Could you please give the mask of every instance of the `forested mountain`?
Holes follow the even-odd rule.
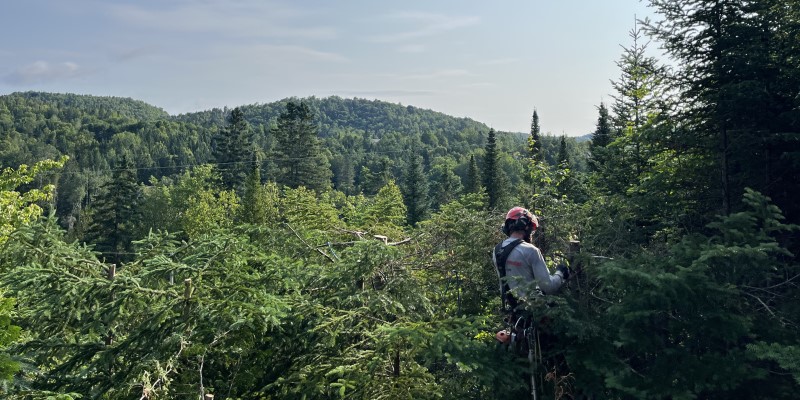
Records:
[[[180,173],[193,166],[221,161],[214,158],[215,137],[224,127],[232,111],[219,109],[171,117],[160,109],[132,99],[80,95],[28,92],[0,96],[0,166],[14,166],[67,155],[71,158],[57,177],[59,189],[56,194],[57,214],[66,226],[80,220],[80,211],[89,205],[125,153],[135,170],[137,182],[146,182]],[[426,173],[445,168],[465,180],[470,153],[481,154],[489,127],[469,119],[451,117],[432,111],[378,101],[332,98],[289,99],[275,103],[239,107],[251,133],[252,154],[259,159],[264,179],[275,180],[276,157],[280,152],[270,131],[277,123],[278,116],[290,101],[301,102],[309,107],[318,136],[323,139],[321,151],[331,166],[333,187],[349,194],[363,192],[374,195],[385,180],[370,182],[371,177],[385,169],[390,177],[400,181],[410,152],[422,155]],[[500,161],[512,185],[522,181],[522,166],[514,158],[523,138],[517,134],[501,134],[499,144],[509,154]],[[556,138],[545,138],[549,146],[550,159],[554,161]],[[453,198],[449,195],[435,193],[434,198]],[[576,160],[586,156],[575,148]]]
[[[599,104],[595,131],[586,142],[542,134],[543,115],[533,112],[530,133],[503,133],[474,121],[380,101],[308,98],[174,116],[135,100],[22,92],[0,97],[0,391],[2,398],[32,399],[250,399],[483,399],[512,398],[576,399],[795,399],[800,391],[800,139],[800,3],[773,0],[743,1],[651,0],[650,5],[664,21],[636,23],[618,61],[620,76],[612,78],[611,102]],[[538,216],[532,239],[548,268],[567,282],[557,294],[543,294],[532,281],[518,287],[521,302],[515,310],[502,309],[492,249],[508,236],[498,229],[511,205],[522,205]],[[671,69],[649,54],[647,37],[660,40],[671,59]]]

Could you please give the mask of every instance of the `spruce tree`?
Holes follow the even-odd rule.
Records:
[[[538,112],[534,110],[532,118],[531,127],[531,131],[530,135],[528,139],[528,149],[529,155],[532,159],[537,160],[542,160],[542,146],[540,134],[540,126]]]
[[[473,153],[470,157],[469,167],[465,186],[464,187],[464,193],[477,193],[481,192],[481,181],[482,181],[479,169]]]
[[[429,207],[427,178],[423,170],[422,162],[422,158],[415,154],[410,157],[404,174],[403,197],[407,211],[407,224],[413,226],[424,219],[427,213]]]
[[[498,205],[498,200],[500,196],[498,182],[497,183],[498,173],[498,153],[495,130],[490,128],[487,141],[485,148],[484,163],[482,177],[483,175],[483,186],[485,187],[488,197],[488,205],[491,210]]]
[[[430,191],[432,203],[431,207],[436,210],[441,206],[455,200],[458,196],[462,189],[459,177],[453,172],[454,166],[454,162],[439,161],[431,168],[430,177]]]
[[[800,121],[795,117],[800,74],[798,67],[800,16],[796,1],[765,0],[761,1],[653,0],[650,4],[661,17],[659,22],[646,25],[647,31],[655,37],[678,66],[673,77],[675,86],[679,88],[685,134],[672,138],[678,149],[693,148],[702,152],[702,166],[697,180],[712,187],[713,192],[698,196],[709,208],[706,212],[714,212],[721,208],[726,214],[735,211],[741,204],[737,200],[746,187],[766,190],[791,215],[798,215],[797,188],[800,181],[796,162],[784,162],[797,157],[796,137],[800,129]],[[709,195],[714,195],[719,202],[708,201]]]
[[[558,154],[557,159],[559,167],[564,168],[568,168],[570,164],[570,161],[566,143],[566,136],[562,135],[560,139],[559,151]]]
[[[296,189],[301,186],[320,192],[330,189],[332,174],[329,161],[322,149],[317,133],[317,127],[313,120],[313,114],[308,105],[302,102],[298,104],[290,101],[286,105],[286,109],[278,118],[277,125],[271,131],[277,141],[276,152],[276,164],[278,168],[277,182]]]
[[[123,262],[131,259],[133,251],[133,234],[136,230],[136,225],[139,221],[139,215],[138,205],[140,197],[140,188],[136,180],[136,170],[128,154],[124,153],[120,161],[114,168],[111,180],[104,184],[99,195],[92,204],[90,212],[92,222],[85,236],[85,241],[94,244],[96,249],[107,262],[119,265]]]
[[[591,143],[592,149],[597,148],[603,148],[608,146],[612,140],[612,133],[610,123],[608,110],[604,103],[601,102],[598,108],[598,118],[595,132],[592,135]]]
[[[222,176],[223,184],[229,190],[233,189],[241,193],[245,179],[251,170],[250,163],[254,158],[253,139],[253,133],[241,109],[238,107],[233,109],[228,119],[228,125],[219,131],[215,137],[212,150],[214,159],[217,164]]]
[[[277,221],[275,207],[275,199],[268,193],[267,189],[261,182],[261,177],[259,163],[254,162],[251,172],[245,182],[244,189],[240,211],[240,218],[243,222],[251,224],[263,224]]]

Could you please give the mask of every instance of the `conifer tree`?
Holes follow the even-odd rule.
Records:
[[[313,120],[313,114],[308,105],[302,102],[298,104],[290,101],[286,105],[286,109],[278,118],[277,125],[271,131],[277,141],[276,152],[276,163],[278,167],[277,182],[296,189],[301,186],[320,192],[327,190],[331,185],[331,178],[332,174],[329,161],[322,149],[317,133],[317,127]]]
[[[431,169],[430,175],[432,208],[437,210],[441,206],[457,198],[462,189],[460,179],[453,171],[453,162],[437,162]]]
[[[407,224],[413,226],[424,219],[429,207],[428,190],[428,185],[427,178],[423,170],[422,158],[414,153],[409,159],[409,163],[404,174],[403,196],[407,211]]]
[[[481,192],[481,181],[482,181],[479,169],[473,153],[470,157],[469,167],[465,186],[464,187],[464,193],[477,193]]]
[[[84,241],[95,244],[95,247],[109,263],[119,264],[132,258],[133,246],[132,247],[133,234],[136,230],[136,225],[139,221],[139,215],[138,205],[140,197],[140,188],[136,180],[136,170],[128,154],[124,153],[119,163],[114,167],[112,179],[102,186],[100,194],[91,205],[91,222]]]
[[[530,157],[535,160],[542,160],[542,146],[540,134],[540,126],[538,112],[534,110],[532,118],[531,127],[531,131],[530,135],[528,139],[528,152]]]
[[[228,125],[219,131],[215,138],[213,150],[213,156],[221,173],[224,187],[230,190],[233,189],[240,193],[245,180],[251,169],[250,163],[254,158],[253,139],[253,133],[248,123],[245,119],[243,111],[238,107],[233,109],[228,119]]]
[[[251,224],[264,224],[270,222],[277,222],[278,218],[277,205],[277,194],[272,192],[269,187],[262,184],[259,164],[257,161],[253,166],[252,170],[245,183],[241,206],[240,207],[240,218],[243,222]]]
[[[616,63],[620,70],[620,77],[612,82],[614,103],[612,105],[613,115],[611,119],[615,132],[611,134],[620,139],[613,157],[620,164],[616,166],[618,175],[614,178],[621,181],[626,185],[630,185],[645,171],[648,155],[649,142],[645,138],[649,122],[659,112],[659,91],[661,84],[661,72],[656,59],[646,55],[648,42],[643,42],[643,32],[637,23],[629,33],[632,43],[628,46],[623,46],[623,53]]]
[[[569,167],[570,163],[569,155],[567,149],[566,140],[566,136],[562,135],[560,139],[559,150],[557,158],[558,164],[562,169],[566,167],[567,168]]]
[[[484,162],[482,175],[483,177],[483,186],[485,187],[488,197],[488,205],[491,210],[498,205],[498,200],[500,197],[499,188],[497,180],[498,176],[498,153],[495,129],[489,129],[488,137],[485,149]]]
[[[598,118],[595,132],[592,135],[591,143],[592,149],[597,148],[603,148],[609,145],[612,139],[612,133],[610,123],[608,110],[604,103],[601,102],[598,108]]]
[[[661,21],[645,25],[647,31],[657,39],[670,57],[678,62],[673,78],[675,86],[679,88],[685,134],[673,138],[678,149],[695,148],[703,152],[698,175],[694,177],[700,191],[710,186],[714,192],[699,195],[702,202],[709,205],[705,212],[715,213],[720,207],[726,214],[735,211],[741,204],[737,200],[746,187],[767,190],[769,195],[791,215],[798,215],[797,190],[799,179],[796,162],[784,162],[780,160],[797,159],[796,139],[800,124],[795,116],[800,73],[797,62],[800,13],[795,2],[768,0],[758,1],[654,0],[649,3],[661,17]],[[714,195],[719,202],[708,201],[709,195]]]
[[[402,191],[396,184],[394,180],[390,180],[387,184],[378,191],[369,207],[364,212],[367,226],[365,227],[379,234],[388,235],[397,234],[406,221],[408,214],[404,201]]]

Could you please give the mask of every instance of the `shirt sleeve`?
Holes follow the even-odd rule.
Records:
[[[563,277],[558,273],[551,275],[548,270],[542,255],[538,248],[534,247],[535,251],[531,253],[531,264],[534,277],[540,289],[547,294],[553,294],[559,290],[563,283]]]

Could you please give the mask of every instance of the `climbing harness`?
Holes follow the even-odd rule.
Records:
[[[524,241],[521,239],[516,239],[504,247],[502,242],[495,247],[494,253],[496,266],[500,280],[500,285],[502,305],[502,311],[505,313],[513,313],[513,311],[518,305],[517,300],[509,293],[510,289],[506,281],[506,262],[511,252],[518,245]]]

